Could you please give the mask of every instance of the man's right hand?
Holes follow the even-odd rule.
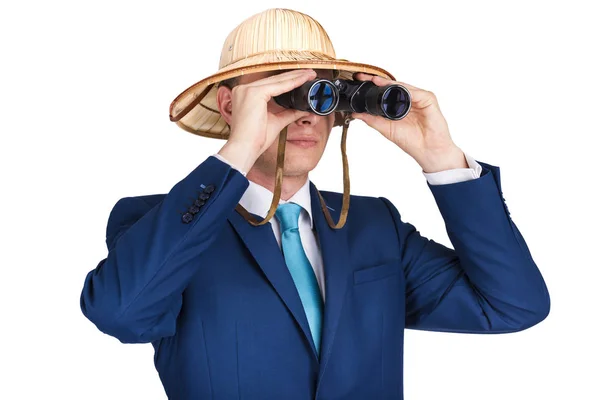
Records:
[[[227,142],[218,153],[224,157],[233,164],[247,172],[262,153],[271,146],[283,128],[302,117],[310,114],[310,112],[291,109],[286,109],[277,113],[267,112],[267,104],[274,97],[298,87],[317,76],[314,70],[301,69],[282,73],[248,83],[235,86],[232,90],[232,119],[230,125],[230,134]]]

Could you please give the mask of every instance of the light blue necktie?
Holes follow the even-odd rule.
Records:
[[[298,227],[298,221],[301,209],[301,206],[295,203],[283,203],[278,206],[275,215],[281,225],[281,242],[284,255],[285,261],[293,279],[300,297],[309,325],[315,346],[318,354],[320,353],[320,349],[322,318],[323,302],[316,277],[310,262],[307,257],[302,245]]]

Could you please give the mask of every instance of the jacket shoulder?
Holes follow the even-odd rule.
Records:
[[[350,194],[350,203],[357,203],[361,205],[371,205],[375,203],[381,203],[381,198],[374,196],[358,195]],[[332,205],[330,203],[341,206],[343,197],[343,193],[339,192],[319,190],[319,191],[325,200],[328,205]]]
[[[368,218],[373,218],[378,216],[384,219],[389,219],[390,215],[387,205],[388,206],[392,204],[385,198],[373,196],[359,195],[354,195],[350,194],[350,205],[348,217],[354,214],[360,215],[361,219],[368,215]],[[324,199],[327,206],[337,211],[341,210],[343,197],[343,193],[330,191],[320,191],[320,192]],[[355,218],[358,215],[354,215]]]

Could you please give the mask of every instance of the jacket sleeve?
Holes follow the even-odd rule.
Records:
[[[455,250],[422,236],[412,224],[402,221],[396,208],[386,198],[381,198],[391,212],[399,239],[400,255],[406,283],[406,327],[412,329],[468,333],[504,333],[524,330],[544,320],[550,311],[549,293],[541,274],[533,259],[522,235],[511,219],[501,191],[499,168],[479,161],[483,167],[482,176],[476,179],[457,183],[437,185],[428,184],[445,222],[446,230]]]
[[[82,313],[103,332],[115,337],[124,343],[146,343],[175,333],[176,322],[182,303],[182,293],[191,278],[198,269],[205,267],[201,263],[201,253],[211,245],[250,183],[240,172],[214,157],[210,156],[170,190],[156,205],[149,204],[141,197],[128,197],[120,199],[111,211],[107,225],[106,240],[108,255],[86,276],[80,299]]]

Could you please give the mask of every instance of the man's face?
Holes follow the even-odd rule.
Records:
[[[312,113],[288,125],[286,146],[283,171],[285,176],[302,176],[314,169],[320,160],[324,151],[334,123],[335,112],[324,117]],[[277,162],[277,154],[279,139],[277,138],[272,144],[257,160],[254,167],[269,175],[275,173]],[[270,71],[245,75],[241,77],[239,84],[248,83],[284,72],[285,71]],[[286,110],[272,99],[267,103],[267,112],[276,113]],[[316,70],[318,78],[333,79],[333,70]],[[297,139],[305,139],[301,142]]]

